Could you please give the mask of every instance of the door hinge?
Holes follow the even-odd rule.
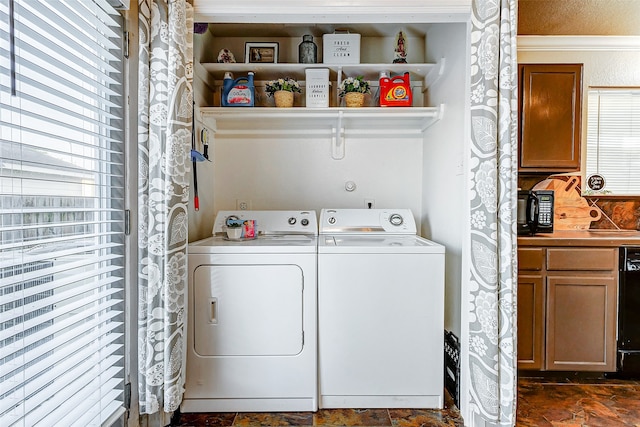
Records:
[[[123,34],[123,54],[125,58],[129,58],[129,48],[130,36],[130,32],[126,31]]]
[[[131,383],[129,382],[124,385],[124,391],[123,389],[124,395],[124,402],[123,402],[126,409],[129,410],[131,409]]]
[[[130,209],[129,211],[128,209],[124,211],[124,234],[126,235],[130,235]]]

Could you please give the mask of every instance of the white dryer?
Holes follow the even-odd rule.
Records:
[[[317,405],[317,219],[314,211],[220,211],[215,220],[213,237],[191,243],[188,248],[188,312],[186,378],[185,393],[181,408],[182,412],[316,411]],[[257,237],[252,239],[229,240],[224,233],[227,218],[256,221]]]
[[[318,311],[320,408],[442,408],[444,387],[444,262],[445,248],[441,245],[417,236],[416,224],[410,209],[323,209],[320,214],[318,253]]]

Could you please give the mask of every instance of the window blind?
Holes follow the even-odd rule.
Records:
[[[587,163],[586,168],[587,184],[586,189],[589,194],[588,181],[589,177],[595,174],[601,175],[606,182],[601,194],[640,194],[640,157],[638,153],[640,145],[640,88],[602,88],[588,90],[587,136]]]
[[[122,24],[120,14],[105,0],[69,0],[61,1],[0,0],[0,98],[0,426],[100,426],[123,410],[124,386],[124,166]]]

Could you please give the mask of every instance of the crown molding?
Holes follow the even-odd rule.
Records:
[[[517,48],[518,52],[534,51],[640,51],[640,36],[517,36]]]
[[[468,22],[471,11],[471,0],[399,0],[390,2],[389,0],[246,0],[242,2],[224,2],[217,0],[194,0],[195,21],[214,23],[218,22],[225,23],[243,22],[254,23],[334,23],[401,22],[416,23],[449,22]]]

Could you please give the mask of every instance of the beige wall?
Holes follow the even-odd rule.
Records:
[[[640,0],[518,0],[518,35],[640,35]]]

